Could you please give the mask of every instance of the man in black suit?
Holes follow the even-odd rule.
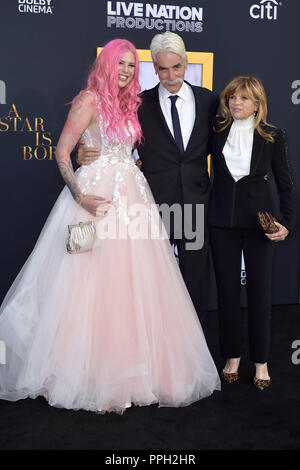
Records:
[[[161,83],[149,90],[145,90],[141,95],[142,104],[138,111],[144,139],[138,150],[141,168],[149,184],[157,205],[165,204],[169,207],[175,205],[182,210],[184,224],[175,215],[171,220],[169,233],[170,241],[177,245],[180,269],[199,318],[203,321],[208,299],[208,238],[206,224],[206,212],[209,195],[210,181],[207,168],[208,142],[214,117],[220,100],[217,95],[205,88],[191,85],[183,80],[188,66],[184,42],[177,34],[168,32],[154,36],[150,47],[155,71]],[[200,246],[196,239],[191,239],[192,234],[204,228],[204,244]],[[204,217],[196,217],[198,208],[204,206]],[[82,157],[78,157],[79,163],[83,163]]]
[[[142,104],[139,110],[139,117],[145,142],[137,149],[142,163],[141,168],[149,184],[157,204],[180,205],[184,213],[183,238],[176,238],[180,232],[176,218],[170,225],[170,240],[177,245],[180,269],[199,317],[202,321],[207,306],[208,282],[208,237],[206,227],[206,221],[196,216],[196,205],[204,205],[205,220],[209,195],[210,183],[207,166],[208,142],[212,124],[212,120],[216,113],[219,102],[218,96],[205,88],[191,85],[184,81],[185,72],[188,66],[184,43],[178,34],[168,32],[154,36],[150,48],[155,69],[160,81],[157,86],[142,93]],[[199,223],[205,226],[204,235],[204,243],[202,247],[190,243],[191,232],[199,231]],[[194,220],[188,220],[190,214],[186,209],[189,204]],[[176,107],[179,123],[174,113],[174,106]],[[175,98],[175,105],[171,104]]]

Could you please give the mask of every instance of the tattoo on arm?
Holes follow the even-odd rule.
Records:
[[[74,172],[72,166],[71,162],[68,163],[59,161],[57,163],[63,178],[71,193],[74,199],[78,202],[80,202],[81,196],[81,192],[76,180]]]

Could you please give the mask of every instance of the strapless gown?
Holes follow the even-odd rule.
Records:
[[[0,398],[13,401],[30,397],[44,396],[50,405],[74,410],[83,409],[101,413],[112,411],[120,413],[133,404],[139,406],[154,404],[173,407],[185,406],[210,395],[220,388],[220,380],[195,311],[160,219],[148,184],[133,160],[130,141],[110,143],[105,134],[101,120],[85,130],[83,138],[87,146],[101,146],[101,156],[90,165],[80,167],[76,172],[77,181],[83,193],[104,196],[111,200],[111,209],[106,217],[93,217],[74,201],[67,187],[62,190],[31,254],[7,294],[0,309],[0,340],[6,345],[6,364],[0,364]],[[66,250],[67,225],[89,220],[93,220],[97,229],[97,239],[91,252],[70,255]],[[137,208],[142,208],[145,220],[151,223],[152,236],[137,236],[139,223],[134,223]],[[117,223],[106,224],[111,211]],[[131,236],[126,236],[126,228],[131,227]]]

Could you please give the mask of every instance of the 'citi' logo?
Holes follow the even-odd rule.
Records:
[[[260,19],[277,20],[278,8],[278,6],[282,6],[281,2],[279,3],[275,0],[261,0],[260,4],[256,4],[251,6],[250,9],[250,16],[255,19]]]

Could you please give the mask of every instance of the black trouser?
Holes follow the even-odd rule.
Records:
[[[179,265],[182,275],[192,300],[200,321],[203,325],[208,306],[208,279],[209,275],[208,270],[208,234],[203,247],[197,250],[186,250],[186,240],[176,240],[176,244],[178,249]]]
[[[197,220],[195,213],[196,203],[193,206],[193,214],[192,219],[187,222],[186,227],[184,223],[185,217],[183,206],[181,204],[182,214],[183,217],[175,221],[172,212],[168,224],[165,223],[164,217],[162,217],[165,225],[169,227],[168,231],[171,244],[177,245],[179,265],[184,281],[189,293],[200,321],[204,330],[206,329],[204,323],[208,305],[208,295],[209,265],[208,261],[209,237],[205,213],[205,219]],[[200,248],[196,248],[201,244],[195,243],[196,239],[192,237],[191,233],[195,231],[196,224],[202,224],[201,226],[204,231],[204,240],[201,233],[201,241],[204,241],[203,246]],[[189,227],[193,227],[193,231],[189,231]],[[184,237],[189,233],[189,238]],[[181,231],[179,229],[180,225],[181,223]]]
[[[268,357],[270,338],[271,299],[272,261],[274,244],[264,234],[261,230],[254,228],[221,228],[211,226],[210,231],[210,238],[217,285],[219,310],[220,345],[222,356],[226,358],[239,358],[242,352],[243,316],[240,307],[241,268],[241,253],[243,249],[246,271],[246,283],[248,302],[248,328],[250,352],[250,359],[256,363],[266,363]]]

